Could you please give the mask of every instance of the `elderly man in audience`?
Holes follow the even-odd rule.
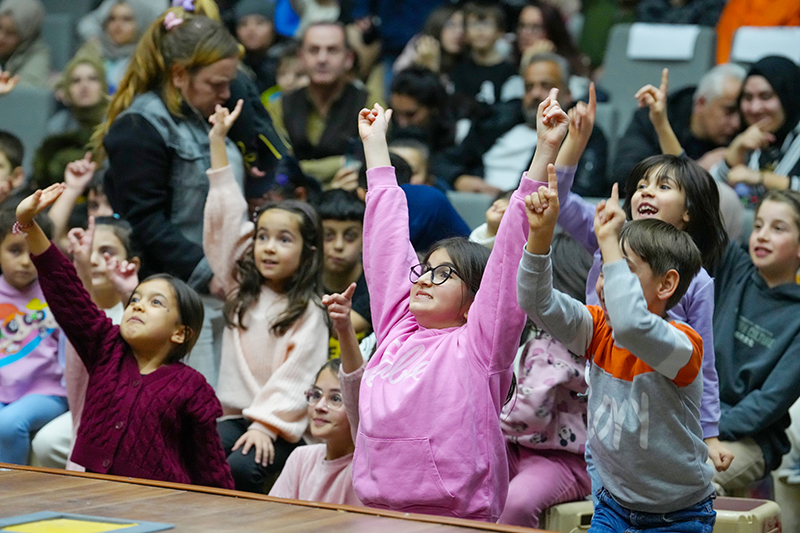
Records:
[[[563,57],[553,53],[539,53],[531,56],[522,62],[521,72],[525,85],[525,92],[519,112],[518,123],[511,128],[493,136],[483,125],[473,125],[463,142],[445,155],[446,162],[436,169],[437,176],[450,182],[456,190],[485,193],[495,195],[499,192],[516,188],[520,176],[528,167],[536,149],[537,135],[535,127],[537,108],[553,87],[559,89],[558,101],[562,108],[569,109],[575,104],[569,91],[568,84],[570,76],[569,64]],[[604,196],[610,193],[612,183],[606,181],[607,142],[601,131],[595,128],[578,166],[573,189],[576,193],[587,196]]]
[[[309,77],[309,85],[283,96],[273,120],[285,129],[296,156],[300,161],[303,171],[327,185],[336,173],[344,164],[344,155],[348,152],[349,140],[358,138],[357,119],[359,111],[368,104],[368,92],[352,82],[351,72],[354,62],[354,54],[347,42],[344,25],[333,22],[323,22],[310,25],[303,34],[300,55]]]
[[[739,131],[741,126],[738,104],[738,97],[746,71],[736,64],[723,64],[715,67],[702,77],[697,87],[688,87],[675,92],[668,97],[667,108],[670,123],[687,156],[695,160],[707,170],[724,157],[725,148]],[[619,180],[624,180],[634,166],[647,157],[661,153],[657,134],[648,117],[649,110],[645,107],[636,112],[619,144],[613,170],[614,176]]]

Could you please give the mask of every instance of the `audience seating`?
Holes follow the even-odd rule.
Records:
[[[732,46],[730,60],[737,63],[750,64],[770,55],[778,55],[785,56],[800,65],[800,28],[796,27],[741,27],[735,33]]]
[[[719,497],[714,500],[714,507],[717,512],[717,518],[713,533],[781,533],[780,509],[777,503],[767,500],[743,498]],[[576,533],[582,531],[588,531],[593,513],[593,504],[591,500],[586,500],[557,505],[550,508],[544,513],[544,519],[540,524],[541,528],[548,531],[563,533]]]
[[[648,24],[616,24],[612,29],[604,59],[604,73],[600,84],[610,97],[610,102],[617,112],[617,139],[623,135],[637,106],[634,95],[639,88],[648,83],[659,86],[662,68],[669,68],[669,91],[697,84],[699,80],[715,63],[715,34],[712,28],[695,26]]]
[[[458,213],[464,220],[471,230],[486,222],[485,213],[494,201],[493,197],[487,194],[481,194],[458,191],[448,191],[447,196],[449,200]]]
[[[48,14],[55,13],[69,14],[74,18],[76,22],[83,16],[91,11],[95,5],[99,3],[95,0],[41,0]]]
[[[51,51],[52,69],[58,72],[62,71],[73,55],[75,51],[75,38],[74,19],[72,15],[61,13],[48,13],[45,17],[42,30],[42,34]]]
[[[22,142],[25,149],[23,164],[26,174],[30,175],[34,153],[46,135],[46,124],[53,111],[55,102],[51,91],[47,89],[31,87],[18,86],[10,93],[0,98],[0,127],[16,135]]]
[[[607,173],[611,173],[612,168],[615,157],[618,140],[617,112],[612,103],[598,103],[595,122],[595,127],[599,128],[605,136],[608,148],[606,169]]]

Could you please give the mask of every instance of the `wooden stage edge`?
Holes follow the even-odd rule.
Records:
[[[337,511],[361,515],[395,519],[427,524],[466,528],[476,530],[509,533],[531,533],[543,530],[514,526],[510,526],[456,518],[382,510],[363,507],[333,504],[277,498],[264,495],[231,490],[168,482],[90,473],[67,471],[65,470],[0,463],[0,469],[83,478],[182,491],[274,503],[315,509]]]

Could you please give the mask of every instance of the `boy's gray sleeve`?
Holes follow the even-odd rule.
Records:
[[[593,320],[591,314],[582,303],[554,289],[552,285],[552,269],[550,254],[543,256],[531,254],[524,250],[517,278],[517,289],[518,303],[534,323],[565,345],[570,352],[581,356],[585,355],[593,335]]]
[[[649,311],[639,280],[630,270],[625,260],[603,265],[605,304],[616,345],[627,350],[669,379],[674,379],[682,368],[690,361],[694,348],[687,335],[678,329],[670,325],[668,321]]]

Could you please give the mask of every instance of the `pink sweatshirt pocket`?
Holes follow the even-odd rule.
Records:
[[[394,509],[402,509],[408,507],[452,508],[454,497],[446,488],[434,460],[429,438],[402,438],[384,439],[368,437],[359,431],[358,439],[359,452],[353,466],[353,476],[356,492],[363,504]]]

